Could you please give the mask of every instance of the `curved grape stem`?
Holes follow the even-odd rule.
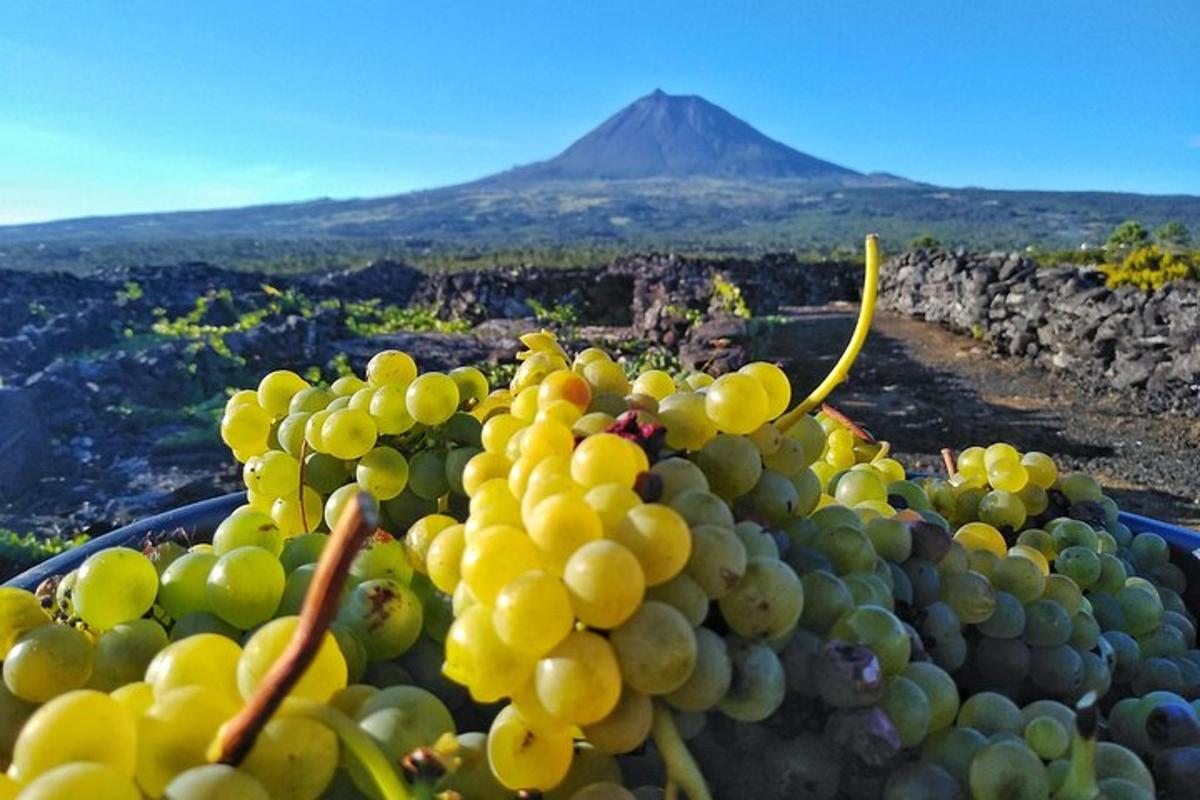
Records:
[[[803,416],[811,411],[840,384],[844,382],[866,339],[875,312],[880,264],[880,254],[878,238],[875,234],[869,234],[865,241],[865,272],[859,316],[851,338],[835,366],[820,384],[799,404],[776,421],[776,427],[785,432]]]
[[[299,475],[298,500],[301,520],[303,531],[306,533],[310,532],[307,521],[306,506],[303,492],[304,488],[305,464],[308,448],[308,443],[306,438],[302,439],[299,462]]]
[[[301,610],[299,622],[293,637],[239,712],[221,727],[210,749],[210,760],[235,766],[245,758],[259,733],[317,655],[337,611],[339,597],[346,581],[350,565],[366,537],[378,528],[378,510],[374,501],[365,492],[360,492],[346,505],[319,560]]]
[[[659,702],[655,702],[653,710],[652,726],[651,730],[653,738],[666,766],[668,776],[667,791],[676,788],[683,791],[689,800],[712,800],[712,796],[705,780],[696,763],[679,734],[670,710]]]
[[[333,731],[371,777],[383,800],[415,800],[415,795],[397,774],[388,758],[380,751],[375,741],[344,713],[332,707],[304,698],[288,698],[280,708],[280,716],[306,717],[324,725]]]

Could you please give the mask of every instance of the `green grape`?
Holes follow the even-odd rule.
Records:
[[[1164,612],[1161,600],[1154,589],[1135,584],[1125,586],[1118,592],[1117,597],[1125,622],[1125,631],[1134,636],[1140,636],[1153,630],[1160,624]]]
[[[299,567],[308,564],[315,564],[319,559],[328,540],[328,534],[315,532],[302,534],[289,538],[284,542],[279,559],[285,571],[289,574]]]
[[[867,522],[865,532],[872,544],[876,553],[880,557],[899,564],[905,561],[910,557],[912,550],[912,535],[908,525],[898,520],[878,517]]]
[[[1007,528],[1014,531],[1023,527],[1026,520],[1027,510],[1019,496],[1010,492],[997,489],[984,495],[980,500],[977,513],[980,521],[998,528]]]
[[[1098,538],[1095,531],[1088,523],[1063,517],[1049,522],[1046,529],[1052,536],[1056,550],[1060,552],[1070,546],[1080,546],[1093,551],[1098,550]]]
[[[510,790],[525,789],[549,789],[560,783],[567,774],[573,755],[573,741],[570,727],[550,721],[533,722],[525,719],[510,705],[501,710],[492,723],[487,739],[488,761],[492,772],[501,783]]]
[[[583,545],[600,539],[603,534],[603,526],[599,516],[583,498],[571,493],[562,493],[547,497],[536,504],[533,512],[527,519],[526,529],[529,537],[540,552],[542,561],[552,573],[561,574],[569,557]]]
[[[1030,481],[1015,495],[1026,511],[1027,516],[1037,517],[1044,513],[1049,505],[1049,496],[1043,488]]]
[[[408,462],[400,452],[391,447],[381,446],[374,448],[362,456],[356,468],[356,481],[361,488],[380,500],[389,500],[400,494],[408,483],[409,469]]]
[[[663,583],[680,573],[690,558],[691,534],[686,521],[671,507],[655,503],[647,503],[630,510],[611,537],[626,546],[635,556],[641,565],[647,587]]]
[[[189,613],[176,620],[170,631],[170,638],[172,642],[198,634],[205,633],[219,634],[235,642],[240,641],[241,631],[209,611],[198,611]]]
[[[282,534],[276,522],[271,516],[251,509],[235,512],[220,523],[213,535],[213,550],[217,556],[221,556],[239,547],[252,546],[259,547],[277,555],[282,550]]]
[[[976,754],[989,744],[986,736],[968,726],[946,727],[929,736],[922,746],[921,753],[922,760],[929,763],[936,764],[949,772],[959,781],[965,784],[968,779],[970,765]]]
[[[379,743],[385,754],[397,765],[417,748],[431,746],[444,734],[453,736],[457,733],[455,724],[448,709],[432,692],[416,686],[391,686],[374,694],[363,703],[357,714],[359,725]],[[352,773],[361,787],[366,776],[355,769]]]
[[[939,731],[952,725],[958,713],[960,704],[958,689],[953,679],[947,672],[936,665],[928,662],[912,662],[906,666],[901,675],[917,685],[924,694],[930,711],[928,725],[929,733]]]
[[[855,572],[864,572],[872,569],[876,558],[876,553],[866,533],[856,527],[844,526],[839,525],[831,528],[822,528],[813,538],[811,546],[829,559],[838,574],[843,575]]]
[[[752,516],[772,525],[780,525],[791,519],[798,509],[800,498],[796,487],[789,478],[777,472],[768,469],[763,470],[757,482],[750,492],[740,497],[737,502],[738,508],[743,510],[746,516]]]
[[[413,379],[406,390],[406,404],[409,414],[416,422],[431,426],[439,425],[451,418],[458,408],[460,403],[459,387],[451,377],[439,372],[428,372]]]
[[[400,540],[384,534],[377,534],[367,541],[351,563],[349,574],[350,581],[354,583],[378,579],[387,579],[406,584],[411,583],[413,576],[413,566],[404,545]]]
[[[448,492],[450,487],[446,477],[446,455],[444,451],[436,450],[423,450],[414,455],[409,464],[408,486],[418,497],[428,500],[435,500]]]
[[[924,559],[912,557],[901,566],[912,587],[914,605],[919,608],[923,608],[937,601],[941,594],[941,582],[940,575],[934,565]]]
[[[997,689],[1015,687],[1029,675],[1031,660],[1031,648],[1020,639],[1000,639],[984,636],[976,643],[972,659],[981,685]]]
[[[620,668],[623,681],[634,690],[651,695],[667,694],[683,686],[692,673],[697,661],[697,641],[691,625],[683,615],[672,606],[654,601],[646,601],[626,622],[611,631],[610,640]]]
[[[854,599],[845,583],[835,575],[823,570],[814,570],[802,576],[804,602],[799,624],[817,633],[826,634],[838,619],[855,606]]]
[[[969,571],[981,575],[990,580],[993,572],[1000,559],[996,554],[986,550],[976,550],[968,552],[968,565]]]
[[[417,368],[415,362],[409,354],[403,351],[390,349],[375,354],[369,361],[366,368],[367,382],[373,386],[382,386],[390,384],[407,384],[417,377]]]
[[[1008,698],[996,692],[984,691],[972,695],[961,703],[957,723],[961,727],[971,727],[986,737],[998,733],[1007,733],[1019,736],[1024,730],[1025,722],[1018,707]]]
[[[83,689],[65,693],[47,702],[35,711],[22,729],[15,743],[8,776],[21,783],[26,783],[56,767],[74,762],[85,761],[104,764],[127,776],[133,776],[138,751],[136,726],[128,711],[118,702],[102,692]]]
[[[710,488],[702,470],[689,460],[677,456],[660,461],[652,466],[650,471],[660,477],[662,481],[662,490],[660,501],[669,504],[676,496],[685,491],[692,489],[706,492]]]
[[[349,476],[347,470],[345,462],[325,453],[319,452],[310,452],[304,459],[304,483],[322,495],[328,495],[338,488],[345,484]]]
[[[161,625],[150,619],[138,619],[115,626],[96,639],[89,686],[103,691],[112,691],[123,685],[141,680],[149,664],[157,653],[168,645],[168,637]]]
[[[728,527],[709,524],[700,524],[692,527],[692,552],[685,568],[685,573],[698,583],[710,599],[718,599],[730,593],[742,578],[747,568],[747,555],[745,547],[734,531]]]
[[[768,395],[762,384],[752,376],[737,373],[723,375],[709,386],[705,399],[705,410],[707,415],[720,430],[727,434],[747,434],[759,427],[770,418],[771,403]]]
[[[996,600],[994,589],[986,577],[976,572],[968,571],[943,577],[943,594],[947,602],[955,611],[963,623],[976,624],[986,621],[994,613]]]
[[[977,624],[979,631],[986,636],[994,638],[1009,639],[1021,636],[1025,628],[1026,622],[1026,615],[1025,608],[1017,597],[1007,592],[997,591],[995,595],[995,609],[991,617]]]
[[[1133,562],[1139,571],[1146,570],[1152,567],[1168,563],[1170,556],[1169,547],[1164,539],[1156,534],[1150,533],[1140,533],[1133,537],[1129,547]]]
[[[690,526],[695,527],[704,524],[708,524],[731,528],[735,526],[734,516],[728,505],[720,498],[708,491],[699,489],[685,489],[669,501],[670,507],[676,510]]]
[[[1044,692],[1053,696],[1068,696],[1081,685],[1084,677],[1084,663],[1079,653],[1068,645],[1064,644],[1055,647],[1035,648],[1032,653],[1030,675],[1035,685]]]
[[[20,638],[3,661],[3,680],[9,691],[23,700],[33,703],[43,703],[66,692],[84,687],[91,675],[93,667],[93,646],[88,636],[78,629],[59,625],[44,625],[33,629]]]
[[[347,408],[368,412],[376,389],[368,386],[358,390],[351,395]]]
[[[480,732],[469,732],[458,735],[455,756],[458,761],[458,766],[444,777],[438,785],[439,790],[457,791],[464,798],[477,798],[481,800],[508,800],[511,794],[498,780],[493,774],[487,760],[487,735]]]
[[[1025,642],[1034,647],[1048,648],[1065,644],[1070,638],[1072,627],[1071,617],[1060,603],[1045,599],[1034,601],[1025,607],[1026,615],[1025,629],[1022,637]]]
[[[334,399],[334,395],[328,390],[318,387],[310,386],[301,390],[294,395],[289,403],[288,410],[289,414],[306,413],[312,413],[323,409]]]
[[[867,646],[877,655],[886,674],[898,674],[908,663],[911,651],[911,643],[902,623],[890,612],[883,608],[869,605],[855,608],[838,620],[830,631],[831,637]]]
[[[887,501],[887,488],[884,482],[878,475],[864,471],[852,470],[844,474],[837,482],[833,494],[836,501],[844,506],[851,507],[866,501]]]
[[[714,707],[728,692],[733,676],[733,669],[726,641],[707,628],[702,627],[695,630],[696,655],[694,668],[684,683],[665,697],[673,707],[686,711],[706,711]]]
[[[278,370],[268,373],[260,382],[257,391],[257,403],[272,416],[277,417],[286,413],[293,398],[300,391],[311,388],[305,380],[295,373],[287,370]]]
[[[472,446],[454,447],[447,451],[445,465],[446,479],[451,492],[464,497],[467,493],[464,486],[463,479],[464,471],[468,463],[477,455],[483,452],[480,448]]]
[[[1116,743],[1102,741],[1097,743],[1095,755],[1095,768],[1097,778],[1101,780],[1122,779],[1132,782],[1149,794],[1155,791],[1154,780],[1144,761],[1131,750]]]
[[[323,445],[322,449],[337,458],[345,460],[354,460],[363,457],[375,446],[378,434],[376,423],[368,412],[360,409],[344,408],[332,412],[321,424],[320,440]]]
[[[915,747],[924,739],[929,731],[931,716],[930,705],[923,691],[916,683],[898,675],[889,679],[879,705],[892,721],[900,737],[901,745],[906,748]]]
[[[1049,794],[1049,783],[1045,768],[1038,756],[1022,743],[1014,741],[1000,741],[982,748],[971,762],[969,773],[969,782],[972,798],[979,800],[1022,800],[1047,798]]]
[[[925,608],[920,621],[919,630],[923,636],[937,641],[961,635],[962,629],[962,623],[957,614],[948,604],[939,601],[931,604]]]
[[[751,521],[743,521],[736,525],[734,531],[745,549],[747,557],[764,557],[776,559],[780,558],[779,546],[772,535],[766,533],[759,524]]]
[[[923,800],[955,800],[962,796],[958,780],[946,770],[935,764],[919,761],[904,764],[891,772],[884,788],[883,800],[911,800],[911,798],[923,798]]]
[[[926,510],[931,508],[931,501],[923,488],[912,480],[901,479],[889,483],[887,489],[888,493],[887,502],[895,508],[900,509]]]
[[[697,463],[705,475],[714,494],[727,499],[737,498],[753,489],[760,479],[762,472],[761,456],[754,444],[744,437],[723,433],[714,437],[701,448],[697,457]]]
[[[239,704],[218,690],[206,686],[192,685],[175,689],[159,696],[138,721],[139,752],[136,777],[141,788],[150,796],[160,796],[177,774],[207,763],[207,748],[222,724],[237,712]]]
[[[128,776],[108,765],[88,762],[75,762],[56,767],[44,773],[22,788],[19,796],[24,800],[66,800],[79,797],[104,798],[104,800],[139,800],[142,796],[133,780]],[[17,797],[14,783],[14,794],[5,796]]]
[[[1091,476],[1077,472],[1060,476],[1057,483],[1057,487],[1067,498],[1069,502],[1073,504],[1086,501],[1100,501],[1103,496],[1100,486]]]
[[[205,588],[212,568],[217,562],[217,555],[210,553],[187,553],[175,561],[163,571],[160,586],[158,590],[158,604],[177,620],[190,613],[209,609],[209,603]]]
[[[1100,578],[1101,566],[1100,559],[1096,552],[1082,546],[1076,545],[1063,549],[1055,560],[1054,565],[1057,572],[1070,578],[1082,589],[1086,589],[1092,586]]]
[[[563,579],[575,614],[584,624],[599,628],[613,628],[630,617],[641,602],[646,589],[641,566],[634,554],[621,544],[608,540],[599,540],[582,545],[568,559],[563,572]],[[664,588],[672,582],[659,585]]]
[[[1000,559],[993,570],[991,581],[996,589],[1010,593],[1023,603],[1030,603],[1041,597],[1045,586],[1045,577],[1034,561],[1020,556],[1009,555]]]
[[[75,610],[88,625],[97,630],[105,630],[123,622],[141,617],[151,608],[158,590],[158,572],[148,558],[139,552],[123,547],[114,547],[93,554],[80,566],[72,595]]]
[[[883,607],[890,611],[895,610],[890,588],[876,574],[860,573],[853,573],[843,576],[843,581],[853,597],[856,605],[874,605]]]
[[[298,717],[282,717],[270,720],[259,733],[250,752],[240,766],[242,771],[257,779],[267,791],[270,797],[298,800],[316,800],[330,784],[339,764],[339,746],[336,733],[314,720]]]
[[[705,396],[697,393],[677,393],[664,398],[659,405],[658,419],[666,428],[666,442],[670,448],[696,452],[717,433],[717,429],[705,412]]]
[[[231,625],[246,630],[271,618],[278,607],[284,588],[285,578],[282,566],[272,553],[260,547],[247,546],[236,548],[221,556],[209,572],[206,585],[206,595],[210,609]]]
[[[337,619],[360,637],[371,661],[393,659],[408,650],[420,634],[423,622],[423,608],[421,602],[409,587],[388,579],[366,580],[356,586],[342,603]]]
[[[247,487],[272,499],[297,491],[300,484],[300,462],[293,455],[277,450],[270,450],[260,456],[255,485]]]
[[[1099,625],[1091,614],[1081,611],[1072,619],[1072,629],[1070,644],[1077,649],[1087,651],[1096,647],[1101,633]]]
[[[743,722],[756,722],[765,719],[775,712],[783,702],[786,689],[786,681],[783,667],[777,655],[764,644],[731,637],[727,642],[732,671],[729,689],[716,708],[732,719]]]
[[[165,789],[164,800],[226,800],[231,797],[240,800],[270,800],[271,796],[263,785],[246,771],[222,764],[207,764],[191,768],[178,774]]]
[[[305,485],[302,490],[303,496],[303,508],[301,508],[301,492],[296,492],[277,498],[271,506],[271,517],[275,521],[286,540],[301,534],[312,532],[321,524],[323,517],[324,501],[321,495],[309,486]]]
[[[737,584],[718,601],[723,617],[734,632],[746,638],[761,637],[773,638],[783,635],[797,624],[804,606],[803,584],[793,570],[786,564],[776,559],[756,558],[747,561],[745,573]]]
[[[699,584],[685,573],[681,573],[665,583],[652,587],[645,591],[645,599],[659,601],[672,606],[681,613],[694,628],[701,625],[709,614],[709,598]],[[630,569],[619,572],[614,568],[613,573],[621,575],[620,581],[606,584],[599,581],[599,585],[606,596],[612,596],[616,585],[628,582],[636,583],[636,578],[630,578],[637,573]],[[587,623],[582,613],[577,613],[581,621]],[[592,625],[592,627],[610,627],[612,626]]]

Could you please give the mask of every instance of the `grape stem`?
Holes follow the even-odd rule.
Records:
[[[378,510],[373,499],[361,491],[346,505],[319,560],[303,605],[295,634],[241,710],[221,727],[210,751],[211,760],[235,766],[245,758],[259,733],[316,656],[337,610],[339,598],[346,581],[350,565],[366,537],[378,528]]]
[[[297,497],[298,497],[300,516],[303,531],[306,533],[310,531],[307,520],[306,507],[304,500],[304,482],[305,464],[308,448],[307,438],[302,439],[299,462],[298,478],[299,484]]]
[[[659,702],[655,702],[653,711],[652,736],[666,766],[668,778],[666,788],[668,798],[672,789],[681,789],[689,800],[712,800],[712,796],[702,774],[679,734],[670,710]]]
[[[1094,691],[1088,691],[1076,705],[1076,722],[1072,745],[1069,770],[1063,784],[1054,795],[1055,800],[1093,800],[1101,795],[1096,781],[1095,766],[1096,735],[1098,723],[1097,696]]]
[[[875,444],[876,440],[871,433],[835,407],[828,403],[821,403],[821,410],[828,416],[836,420],[849,430],[858,438],[870,444]]]
[[[949,477],[953,477],[957,471],[955,463],[953,451],[949,448],[943,448],[940,450],[944,466]]]
[[[332,730],[347,749],[373,779],[375,786],[383,800],[414,800],[414,796],[405,783],[397,774],[388,758],[380,751],[376,742],[352,720],[338,709],[304,698],[286,698],[280,709],[280,716],[306,717],[322,724]]]
[[[820,403],[837,385],[844,382],[866,339],[875,312],[880,262],[878,235],[870,234],[865,239],[865,272],[859,316],[851,338],[841,356],[830,373],[803,401],[776,421],[776,426],[784,433]]]

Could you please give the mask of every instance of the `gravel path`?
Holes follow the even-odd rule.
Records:
[[[1169,416],[1152,417],[1133,412],[1119,395],[1087,396],[1068,380],[1041,369],[991,355],[983,345],[935,325],[881,312],[848,382],[835,391],[830,401],[891,445],[912,468],[930,472],[942,470],[939,450],[1005,440],[1022,450],[1037,449],[1049,453],[1063,464],[1097,475],[1123,509],[1193,526],[1200,524],[1200,476],[1195,455],[1200,444],[1200,422]],[[786,309],[762,345],[771,358],[784,364],[798,386],[814,386],[832,366],[850,336],[858,308],[851,305]]]

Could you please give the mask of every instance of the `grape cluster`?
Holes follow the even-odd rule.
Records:
[[[913,476],[870,434],[829,407],[813,415],[792,411],[791,385],[779,367],[759,362],[718,377],[650,370],[634,375],[597,347],[569,356],[552,333],[526,333],[512,383],[495,389],[473,368],[421,373],[407,353],[386,350],[370,360],[363,378],[345,376],[326,389],[281,371],[229,399],[220,432],[243,466],[248,501],[219,524],[210,543],[103,550],[41,593],[0,588],[0,758],[7,766],[0,797],[334,798],[391,796],[388,780],[480,800],[538,792],[548,800],[618,800],[659,797],[665,779],[700,800],[711,783],[717,797],[1050,798],[1153,798],[1156,789],[1191,791],[1200,759],[1200,656],[1184,578],[1161,537],[1130,532],[1094,478],[1060,472],[1051,457],[1002,444],[964,449],[943,477]],[[379,501],[383,525],[354,557],[332,624],[312,662],[237,768],[209,762],[221,728],[243,708],[301,627],[299,616],[335,522],[360,491]]]

